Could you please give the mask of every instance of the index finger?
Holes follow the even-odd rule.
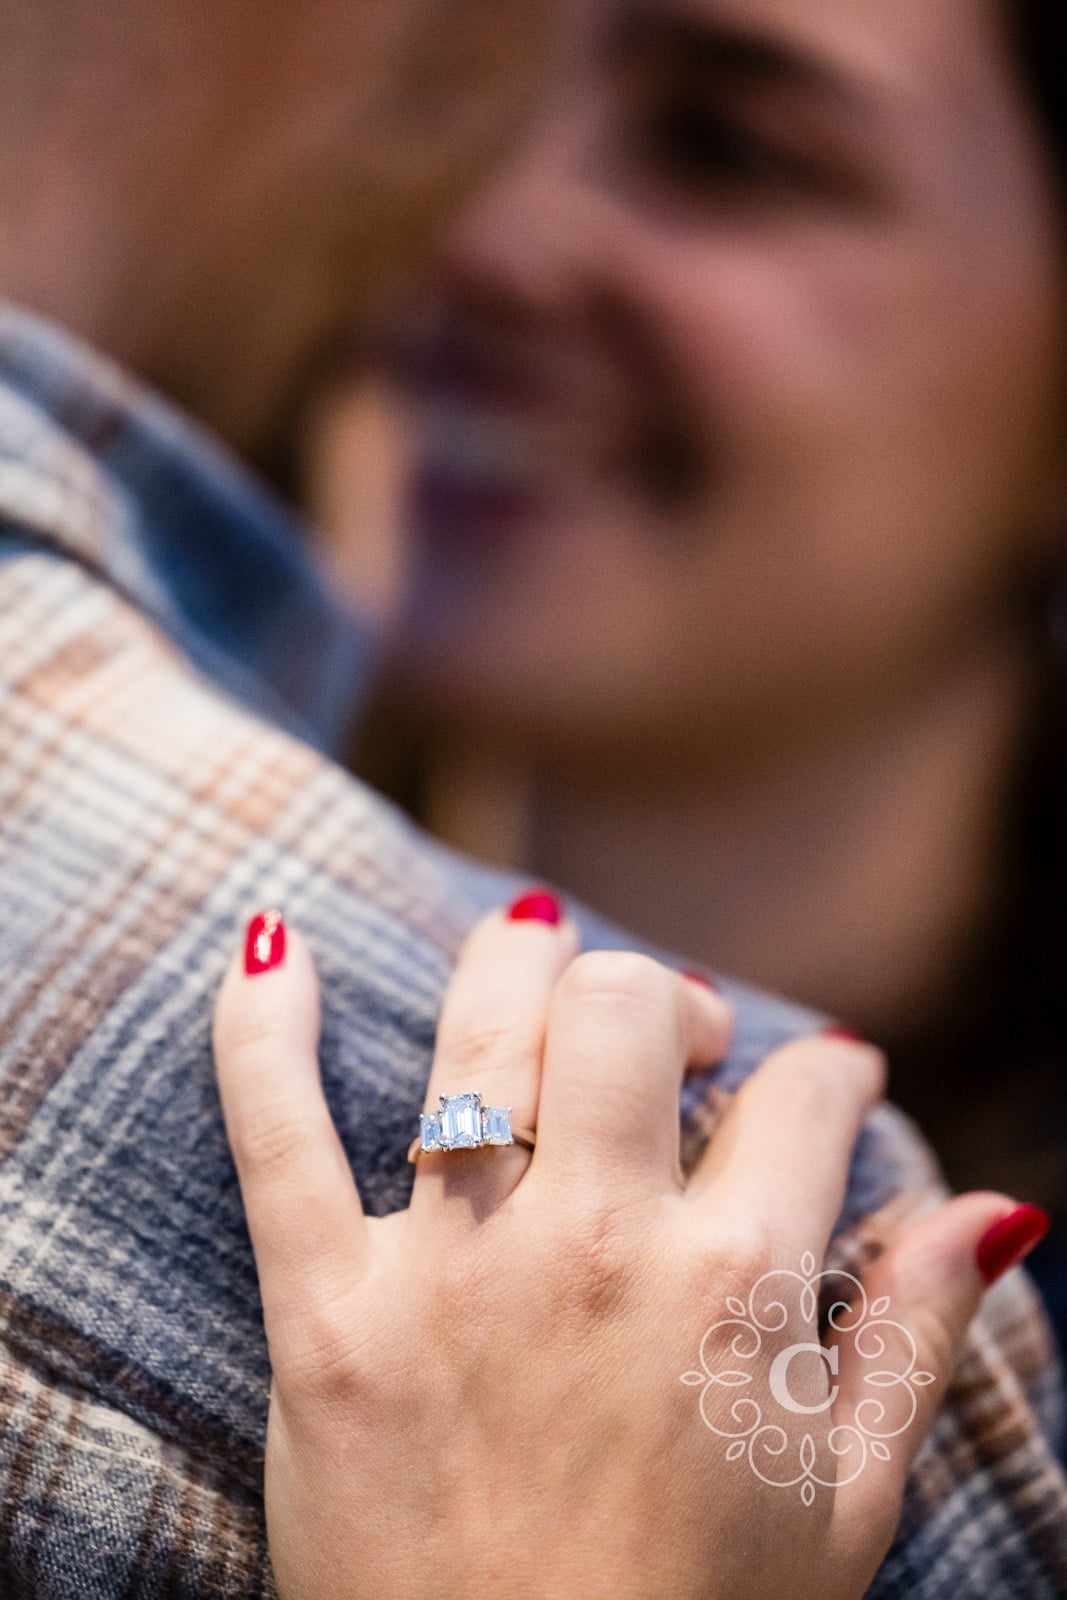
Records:
[[[368,1244],[367,1227],[352,1174],[323,1094],[318,1063],[319,1011],[318,986],[310,953],[300,936],[286,929],[277,913],[267,913],[251,923],[246,957],[234,955],[215,1006],[214,1039],[217,1079],[230,1146],[235,1161],[259,1279],[268,1336],[287,1321],[334,1301],[352,1282]]]

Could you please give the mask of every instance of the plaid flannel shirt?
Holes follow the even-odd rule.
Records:
[[[367,1209],[378,1214],[405,1204],[410,1178],[404,1155],[423,1097],[443,988],[464,929],[513,885],[434,846],[328,759],[356,687],[367,678],[367,638],[327,600],[295,523],[198,431],[92,353],[19,311],[0,309],[0,1595],[62,1600],[153,1596],[211,1600],[272,1594],[261,1487],[269,1374],[254,1267],[214,1086],[209,1034],[213,996],[244,918],[264,902],[280,902],[316,950],[324,992],[323,1069],[328,1096]],[[941,1416],[913,1472],[899,1534],[872,1595],[1021,1600],[1067,1594],[1067,1490],[1057,1463],[1061,1394],[1048,1331],[1027,1278],[1014,1272],[988,1298]],[[873,1258],[892,1224],[939,1193],[938,1174],[916,1133],[892,1110],[877,1112],[858,1147],[833,1257],[854,1268]],[[730,1092],[772,1044],[812,1024],[793,1007],[735,988],[739,1038],[727,1067],[683,1093],[683,1151],[693,1161]],[[630,943],[587,917],[587,943]]]

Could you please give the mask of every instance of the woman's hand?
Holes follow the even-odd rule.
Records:
[[[420,1155],[410,1209],[381,1220],[366,1218],[319,1085],[317,985],[310,957],[299,936],[268,925],[252,937],[250,967],[235,959],[219,999],[215,1035],[220,1092],[256,1255],[273,1376],[264,1481],[268,1532],[277,1583],[284,1600],[406,1600],[410,1596],[633,1600],[779,1596],[860,1597],[881,1560],[897,1523],[906,1471],[930,1424],[984,1286],[975,1255],[984,1233],[1012,1208],[1001,1196],[968,1196],[925,1218],[876,1263],[866,1287],[870,1300],[887,1294],[935,1382],[915,1391],[920,1411],[885,1461],[874,1460],[845,1488],[820,1488],[808,1507],[797,1492],[767,1487],[702,1419],[695,1390],[679,1380],[693,1368],[704,1333],[771,1268],[796,1267],[807,1251],[822,1265],[859,1127],[883,1091],[883,1062],[873,1049],[823,1037],[794,1042],[775,1053],[744,1086],[688,1186],[679,1173],[678,1089],[685,1069],[718,1061],[728,1048],[731,1014],[719,996],[639,955],[578,954],[575,929],[536,898],[524,907],[547,918],[491,915],[469,936],[446,1001],[427,1098],[476,1089],[538,1135],[533,1155],[519,1146]],[[801,1418],[826,1460],[829,1434],[869,1395],[847,1338],[833,1357],[810,1351],[819,1331],[811,1318],[767,1342],[745,1395],[763,1400],[781,1387],[787,1345],[809,1344],[787,1361],[790,1391],[813,1409]],[[727,1425],[738,1390],[724,1387],[705,1401],[709,1421]],[[730,1367],[730,1327],[704,1348]]]

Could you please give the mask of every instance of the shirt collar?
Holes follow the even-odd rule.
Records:
[[[277,721],[323,749],[335,752],[368,686],[373,654],[372,629],[332,600],[298,521],[219,444],[161,399],[73,337],[20,309],[0,303],[0,524],[69,555],[95,571],[159,624],[197,668],[252,709]]]

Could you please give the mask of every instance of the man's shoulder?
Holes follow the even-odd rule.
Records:
[[[463,866],[418,833],[397,812],[306,743],[256,717],[200,676],[157,626],[95,575],[53,551],[11,541],[0,551],[0,867],[7,904],[19,909],[0,924],[5,982],[0,1008],[5,1023],[0,1060],[21,1036],[34,1039],[35,1079],[21,1082],[19,1103],[0,1115],[0,1158],[19,1141],[54,1079],[75,1067],[99,1030],[128,1012],[203,1013],[246,918],[263,904],[281,904],[305,928],[325,969],[340,967],[368,991],[353,1013],[355,1035],[371,1039],[389,1018],[425,1042],[456,948],[478,907],[467,891],[489,892],[485,874]]]

